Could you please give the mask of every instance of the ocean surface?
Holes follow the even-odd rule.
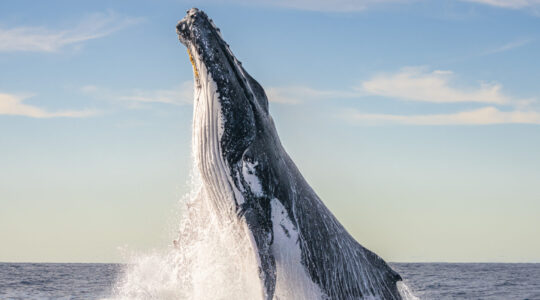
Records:
[[[540,299],[540,264],[457,263],[391,263],[392,267],[401,274],[406,283],[415,295],[421,299]],[[0,299],[4,300],[11,299],[103,299],[112,295],[116,278],[123,271],[123,266],[118,264],[54,264],[32,263],[0,263]]]

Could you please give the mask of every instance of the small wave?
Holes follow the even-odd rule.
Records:
[[[41,280],[23,280],[19,282],[20,285],[37,286],[43,285],[53,282],[49,279],[45,279]]]

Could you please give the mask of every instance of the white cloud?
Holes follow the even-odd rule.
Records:
[[[432,114],[400,115],[381,113],[365,113],[353,110],[341,116],[356,123],[369,124],[398,124],[421,125],[479,125],[502,124],[540,124],[540,113],[532,108],[533,99],[519,99],[502,93],[502,86],[498,84],[489,84],[483,83],[473,88],[458,88],[451,84],[451,80],[454,76],[453,71],[443,70],[429,71],[425,68],[417,67],[408,67],[393,73],[380,74],[362,82],[359,86],[340,90],[323,90],[302,86],[274,87],[267,90],[270,101],[281,103],[294,104],[312,100],[347,98],[351,99],[364,97],[363,101],[368,101],[365,95],[383,96],[395,101],[416,101],[434,104],[453,103],[474,103],[489,104],[489,106],[474,110]]]
[[[355,122],[370,124],[383,124],[387,123],[394,124],[421,125],[481,125],[504,124],[540,124],[540,113],[533,111],[501,111],[495,107],[489,106],[475,110],[446,114],[407,115],[379,114],[368,114],[352,111],[344,115],[345,118]]]
[[[50,112],[35,106],[22,103],[25,97],[8,94],[0,93],[0,115],[14,115],[30,117],[35,118],[42,118],[65,117],[77,118],[86,117],[92,116],[98,114],[98,111],[92,110],[64,111]]]
[[[406,67],[394,73],[382,73],[362,82],[357,86],[346,88],[342,90],[327,90],[304,86],[271,87],[266,89],[269,101],[278,103],[291,104],[297,104],[309,101],[316,100],[350,99],[364,97],[369,95],[386,97],[396,100],[414,101],[434,103],[481,103],[524,107],[534,101],[533,99],[517,99],[504,94],[500,84],[494,84],[482,83],[473,88],[459,88],[452,85],[453,72],[446,70],[429,71],[422,67]]]
[[[530,102],[530,100],[518,99],[514,99],[502,93],[500,84],[491,84],[483,83],[478,87],[470,89],[460,89],[450,85],[451,71],[444,71],[438,70],[430,72],[426,72],[424,68],[413,67],[409,67],[392,74],[383,74],[376,76],[369,80],[362,82],[361,87],[365,92],[370,94],[404,100],[438,103],[472,102],[498,104],[500,105],[523,104]]]
[[[464,0],[464,1],[477,3],[489,5],[503,8],[516,9],[521,9],[523,8],[539,6],[540,4],[540,0]]]
[[[26,51],[43,52],[54,52],[66,46],[80,43],[88,40],[100,38],[109,35],[130,25],[137,23],[140,19],[125,17],[109,12],[90,15],[71,28],[65,29],[55,30],[43,27],[17,27],[8,29],[0,28],[0,52]]]
[[[438,104],[445,103],[462,103],[467,102],[491,104],[480,109],[439,114],[402,115],[388,114],[375,114],[352,111],[344,115],[347,119],[362,123],[376,124],[385,123],[423,125],[479,125],[502,124],[540,124],[540,113],[532,109],[531,104],[536,100],[532,99],[518,99],[502,93],[502,86],[498,84],[482,84],[475,88],[464,89],[455,87],[450,84],[450,80],[453,75],[452,71],[444,71],[438,70],[429,72],[424,68],[404,68],[396,73],[379,75],[362,83],[361,88],[364,92],[374,95],[382,96],[400,100],[427,102]],[[512,111],[502,110],[498,106],[512,107]]]

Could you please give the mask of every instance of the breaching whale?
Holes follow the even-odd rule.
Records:
[[[261,85],[246,72],[223,39],[219,30],[203,11],[193,8],[177,25],[179,40],[186,46],[193,68],[195,87],[193,149],[195,161],[215,213],[222,218],[235,218],[244,226],[251,242],[254,255],[258,264],[262,299],[286,299],[286,294],[280,294],[280,287],[293,280],[299,282],[297,298],[317,299],[402,299],[396,286],[401,277],[378,256],[362,246],[348,233],[308,184],[282,146],[268,109],[267,97]]]

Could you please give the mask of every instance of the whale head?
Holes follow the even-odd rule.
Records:
[[[194,8],[187,11],[187,15],[178,24],[176,28],[180,42],[186,46],[190,60],[193,66],[195,92],[193,138],[193,151],[202,178],[218,201],[224,202],[224,199],[233,199],[232,203],[222,203],[217,205],[222,208],[232,205],[234,209],[239,210],[251,199],[262,195],[263,191],[256,174],[260,159],[255,156],[261,155],[248,150],[253,144],[268,144],[267,140],[278,141],[274,125],[268,111],[268,99],[261,85],[248,74],[233,54],[221,35],[220,31],[203,11]]]

